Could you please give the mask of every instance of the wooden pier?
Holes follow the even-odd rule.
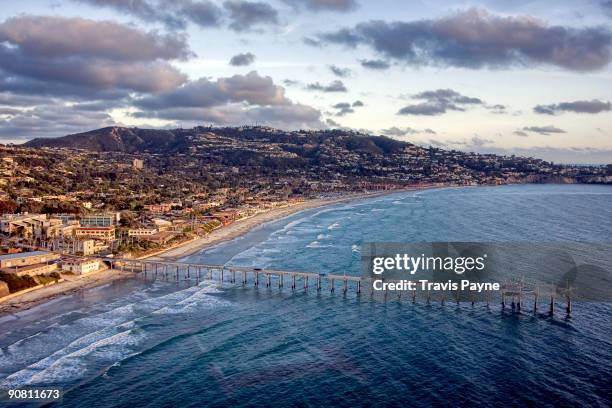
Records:
[[[202,280],[210,280],[225,284],[271,288],[276,286],[280,290],[286,286],[295,291],[301,286],[305,291],[311,288],[319,292],[326,289],[335,294],[337,290],[345,294],[351,290],[360,296],[364,284],[369,284],[371,280],[357,276],[264,269],[259,268],[205,264],[196,264],[183,262],[106,258],[97,258],[110,264],[111,268],[134,273],[142,276],[146,279],[161,279],[167,281],[194,281],[198,283]],[[528,284],[522,280],[512,280],[502,284],[500,292],[501,310],[516,313],[532,313],[537,316],[554,316],[556,304],[560,302],[565,306],[566,316],[570,317],[572,310],[572,291],[568,284],[567,289],[560,289],[551,285]],[[477,303],[486,303],[487,307],[494,301],[490,292],[481,296],[472,296],[468,299],[460,297],[459,293],[420,291],[374,291],[370,283],[369,297],[381,297],[385,301],[392,301],[392,293],[394,300],[401,301],[402,295],[412,303],[422,299],[428,304],[439,302],[443,305],[454,300],[458,304],[467,302],[473,306]]]

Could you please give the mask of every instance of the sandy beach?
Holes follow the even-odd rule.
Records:
[[[25,293],[5,301],[0,301],[0,316],[17,312],[29,309],[37,305],[62,296],[66,296],[74,294],[86,289],[110,283],[114,281],[133,278],[132,274],[128,272],[122,272],[118,270],[113,270],[107,269],[102,271],[81,277],[65,277],[64,281],[60,283],[48,285],[39,289]]]
[[[273,209],[235,222],[229,225],[214,231],[207,236],[183,243],[144,258],[151,259],[161,259],[170,260],[185,257],[222,242],[234,239],[248,232],[257,226],[280,219],[304,210],[345,202],[379,196],[401,191],[408,190],[399,190],[345,195],[337,197],[313,199],[280,208]],[[86,289],[110,283],[114,281],[133,278],[134,274],[108,269],[93,274],[81,277],[67,277],[65,281],[28,292],[5,301],[0,300],[0,316],[10,314],[29,309],[37,305],[59,297],[71,295]]]
[[[225,227],[216,230],[206,236],[183,244],[178,246],[147,257],[147,259],[162,259],[169,260],[185,257],[225,241],[231,240],[244,234],[256,227],[263,224],[281,219],[304,210],[355,200],[369,198],[406,190],[389,191],[346,195],[339,197],[314,199],[301,202],[285,207],[270,210],[245,219],[239,220]]]

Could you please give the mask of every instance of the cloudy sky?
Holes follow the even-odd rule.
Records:
[[[486,0],[474,1],[424,0],[224,0],[63,0],[4,1],[0,10],[0,142],[21,142],[36,137],[53,137],[110,125],[161,127],[188,127],[198,124],[226,125],[261,124],[287,129],[345,127],[423,144],[473,151],[529,155],[561,162],[612,163],[612,0]]]

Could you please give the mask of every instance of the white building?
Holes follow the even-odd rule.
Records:
[[[62,268],[64,271],[71,272],[78,275],[82,275],[97,271],[100,269],[100,263],[98,260],[78,259],[72,259],[74,260],[69,260],[62,263]]]

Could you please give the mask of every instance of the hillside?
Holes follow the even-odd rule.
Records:
[[[38,138],[25,143],[25,146],[38,148],[43,147],[75,148],[98,152],[124,152],[129,153],[140,152],[148,150],[153,150],[176,149],[185,139],[176,135],[177,131],[117,127],[106,127],[82,133],[68,135],[63,137],[55,138]]]

